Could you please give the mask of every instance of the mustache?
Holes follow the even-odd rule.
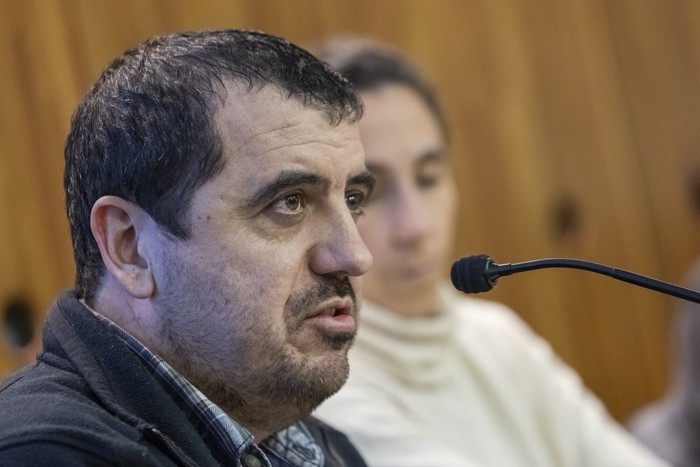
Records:
[[[304,316],[304,313],[310,308],[325,300],[337,297],[350,297],[355,308],[356,306],[356,295],[348,277],[341,278],[328,276],[322,276],[314,286],[297,294],[290,299],[290,308],[293,316],[298,317]]]

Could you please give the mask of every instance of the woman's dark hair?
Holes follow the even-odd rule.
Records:
[[[425,103],[434,115],[447,139],[448,133],[445,118],[434,90],[417,66],[406,56],[391,46],[371,39],[347,36],[349,37],[336,37],[314,45],[310,49],[318,58],[326,62],[348,80],[359,92],[376,90],[385,85],[394,84],[403,85],[413,90]]]

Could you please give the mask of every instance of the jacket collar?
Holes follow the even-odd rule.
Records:
[[[183,463],[201,465],[218,465],[196,431],[184,414],[140,360],[117,335],[79,301],[72,290],[60,296],[50,310],[44,332],[44,353],[61,355],[70,361],[108,412],[139,430],[146,436],[158,438],[163,447]]]

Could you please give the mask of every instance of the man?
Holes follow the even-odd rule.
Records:
[[[303,50],[279,38],[256,32],[222,30],[179,34],[150,39],[116,59],[93,85],[75,112],[65,151],[65,190],[77,269],[76,290],[59,297],[49,314],[44,332],[44,350],[35,365],[8,379],[0,390],[0,465],[197,465],[292,466],[365,465],[344,436],[308,416],[319,403],[343,386],[348,370],[346,354],[355,333],[358,306],[351,279],[367,271],[372,259],[354,226],[374,183],[366,169],[356,124],[363,107],[348,82]]]
[[[358,227],[375,260],[363,283],[365,302],[357,339],[349,354],[351,371],[347,385],[321,405],[315,414],[329,423],[340,425],[372,466],[551,467],[657,466],[664,465],[639,445],[612,420],[597,399],[583,387],[577,375],[556,358],[549,346],[532,332],[513,311],[498,303],[460,295],[442,281],[449,268],[457,200],[448,154],[447,129],[435,95],[417,69],[405,57],[380,44],[359,39],[337,39],[319,46],[317,55],[326,60],[357,87],[366,107],[359,127],[368,167],[377,176],[376,188]]]

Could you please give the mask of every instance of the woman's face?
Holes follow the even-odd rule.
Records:
[[[360,125],[360,137],[365,150],[367,167],[377,178],[374,194],[357,226],[374,259],[373,265],[363,279],[366,298],[399,313],[410,316],[430,314],[435,311],[439,281],[446,275],[446,264],[452,245],[456,204],[456,193],[443,132],[434,114],[418,94],[407,86],[391,84],[362,94],[365,110]]]

